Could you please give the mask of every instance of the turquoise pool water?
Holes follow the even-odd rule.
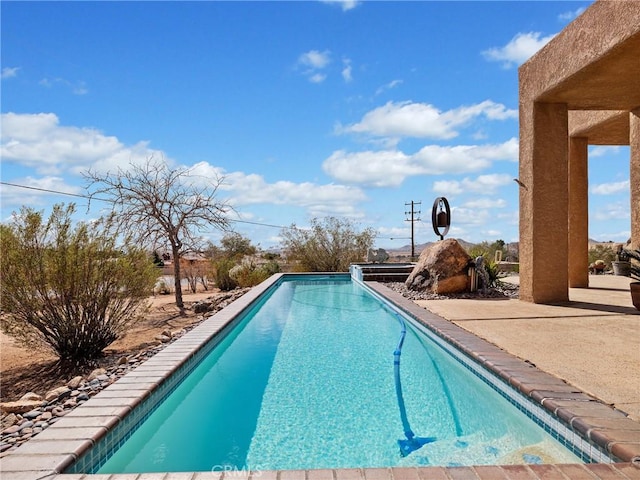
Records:
[[[579,463],[579,459],[426,336],[415,324],[402,318],[361,285],[349,280],[289,280],[283,282],[241,320],[100,468],[96,473],[298,469],[438,465],[442,466],[521,463]],[[428,439],[405,451],[407,425],[416,436]],[[395,377],[394,359],[400,357],[400,389]],[[400,355],[396,354],[404,325],[406,331]],[[406,415],[403,425],[401,404]]]

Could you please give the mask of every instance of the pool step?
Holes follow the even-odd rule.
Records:
[[[413,270],[416,264],[360,264],[359,266],[362,271],[364,281],[393,282],[404,282]]]

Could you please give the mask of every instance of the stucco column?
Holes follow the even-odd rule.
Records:
[[[589,284],[588,261],[588,139],[570,137],[569,142],[569,181],[568,185],[569,191],[569,235],[568,239],[569,287],[587,288]]]
[[[630,133],[629,137],[630,147],[630,201],[631,223],[631,234],[632,248],[640,249],[640,108],[636,108],[630,112]]]
[[[537,303],[554,303],[568,300],[568,206],[568,113],[566,104],[553,104],[537,103],[521,97],[520,108],[520,163],[519,167],[520,193],[519,225],[520,233],[520,300]]]

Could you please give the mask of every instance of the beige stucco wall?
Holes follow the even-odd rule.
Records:
[[[525,185],[520,190],[520,296],[522,300],[540,303],[552,303],[568,300],[568,285],[587,286],[588,278],[583,271],[587,253],[584,245],[588,238],[588,170],[585,150],[587,144],[614,145],[630,144],[631,224],[632,241],[637,246],[640,242],[640,90],[640,0],[598,0],[519,69],[520,123],[520,181]]]
[[[569,273],[569,287],[576,288],[584,288],[589,286],[588,257],[588,224],[588,138],[582,137],[571,137],[569,145],[569,243],[568,247]]]
[[[631,226],[631,233],[632,247],[637,249],[640,248],[640,108],[638,108],[629,113],[630,121],[630,194]]]

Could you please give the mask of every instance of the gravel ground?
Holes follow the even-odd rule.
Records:
[[[517,299],[519,296],[519,286],[504,282],[498,281],[496,286],[490,288],[485,292],[480,290],[475,292],[468,292],[456,294],[447,294],[445,295],[433,293],[426,291],[414,291],[407,288],[403,282],[393,282],[385,283],[386,286],[411,300],[434,300],[457,299],[501,298],[512,298]]]

